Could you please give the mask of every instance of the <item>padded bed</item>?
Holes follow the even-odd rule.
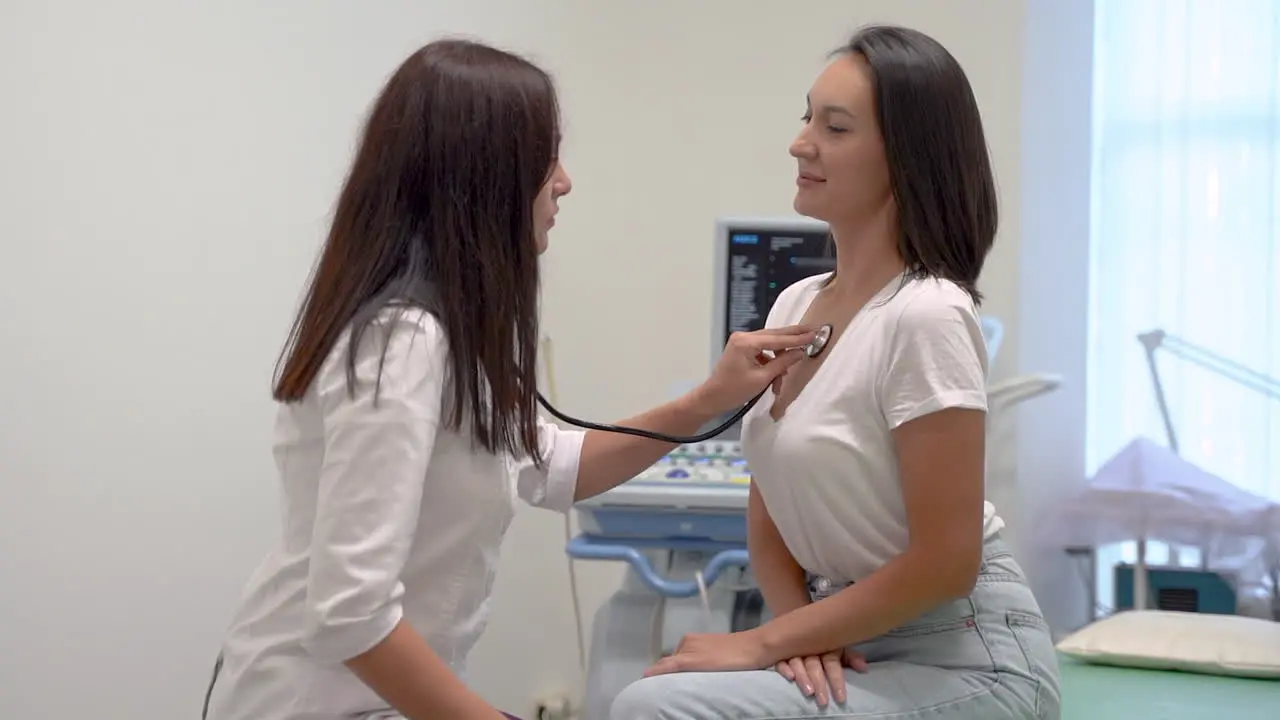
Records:
[[[1063,695],[1062,720],[1277,720],[1280,716],[1280,680],[1263,680],[1216,676],[1173,671],[1161,671],[1092,665],[1060,654]]]

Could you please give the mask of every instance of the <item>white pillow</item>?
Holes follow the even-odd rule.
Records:
[[[1280,622],[1241,616],[1147,610],[1122,612],[1092,623],[1063,639],[1056,645],[1059,651],[1071,657],[1095,664],[1162,670],[1176,670],[1226,676],[1280,679]]]

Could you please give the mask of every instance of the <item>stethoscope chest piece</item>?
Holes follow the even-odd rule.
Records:
[[[824,324],[816,331],[813,339],[804,348],[805,355],[809,358],[815,358],[823,352],[829,341],[833,330],[833,326],[829,324]]]

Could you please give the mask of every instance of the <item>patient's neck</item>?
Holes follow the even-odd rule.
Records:
[[[865,296],[876,293],[907,268],[898,250],[896,224],[889,213],[883,212],[858,223],[847,223],[841,226],[831,226],[836,248],[836,277],[827,287],[827,292],[839,297]]]

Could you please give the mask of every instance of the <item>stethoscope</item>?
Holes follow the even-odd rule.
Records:
[[[768,389],[767,385],[753,398],[728,419],[715,428],[693,436],[675,436],[637,428],[615,425],[594,423],[570,416],[558,410],[538,391],[537,397],[542,406],[554,417],[564,422],[586,429],[637,436],[677,444],[689,444],[698,443],[716,437],[740,421],[756,404]],[[829,342],[833,329],[832,325],[824,324],[816,331],[813,339],[807,344],[794,349],[801,349],[809,359],[815,358],[823,352]],[[766,350],[766,359],[771,359]]]

